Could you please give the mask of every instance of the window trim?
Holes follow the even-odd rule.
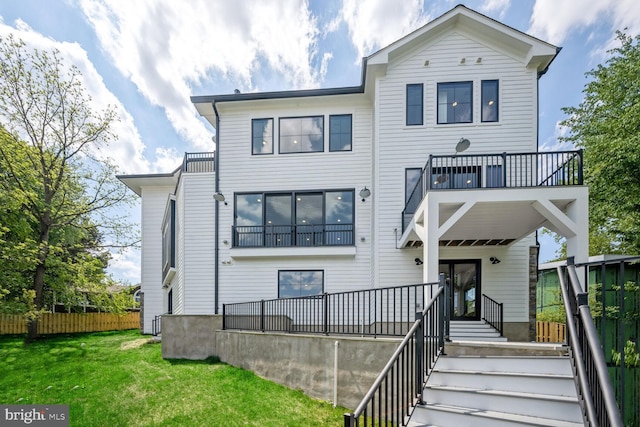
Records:
[[[405,126],[424,126],[424,83],[411,83],[406,85],[405,92]],[[409,112],[410,108],[409,101],[409,88],[417,88],[420,87],[420,119],[419,123],[409,123]]]
[[[325,269],[278,269],[277,276],[277,299],[284,298],[281,297],[280,274],[285,272],[294,273],[298,273],[311,272],[315,273],[320,272],[322,276],[321,292],[317,294],[304,295],[300,295],[296,297],[284,297],[285,298],[295,298],[312,296],[321,295],[324,293],[325,285]]]
[[[347,114],[329,114],[329,152],[348,152],[353,151],[353,115],[349,113]],[[350,117],[349,130],[349,134],[350,138],[349,149],[332,149],[332,118],[336,118],[341,117]]]
[[[481,80],[480,85],[480,119],[481,123],[500,123],[500,79],[487,79],[485,80]],[[496,120],[485,120],[484,121],[482,107],[483,109],[484,86],[485,81],[486,83],[495,82],[496,84]]]
[[[467,124],[474,123],[474,81],[472,80],[467,80],[465,81],[460,81],[438,82],[436,88],[436,125],[452,125]],[[470,108],[469,121],[441,121],[440,116],[440,90],[441,86],[448,85],[452,85],[455,84],[468,84],[470,91],[470,98],[469,102]]]
[[[286,155],[291,154],[299,154],[320,153],[325,152],[325,117],[323,113],[318,115],[296,116],[278,117],[278,154]],[[288,151],[282,152],[282,120],[299,119],[304,119],[306,118],[320,118],[322,121],[322,146],[320,150],[308,151]]]
[[[253,118],[251,121],[251,151],[252,155],[258,155],[256,156],[265,155],[274,155],[274,132],[275,122],[273,117],[265,117],[263,118]],[[254,123],[258,121],[268,121],[271,120],[271,148],[270,152],[258,153],[260,152],[255,152],[255,146],[254,144],[255,140],[254,127]]]

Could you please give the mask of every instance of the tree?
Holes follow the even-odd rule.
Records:
[[[23,291],[25,302],[31,305],[28,339],[37,336],[37,314],[43,309],[46,296],[54,292],[85,285],[89,280],[102,278],[109,258],[103,240],[122,247],[131,244],[132,226],[121,216],[114,215],[115,209],[133,201],[132,197],[115,177],[115,166],[100,153],[115,137],[110,127],[117,117],[112,107],[98,113],[91,109],[91,100],[82,84],[80,71],[74,66],[66,67],[58,51],[30,50],[25,43],[10,36],[0,39],[0,118],[3,127],[0,133],[0,172],[4,176],[0,183],[0,192],[12,202],[3,204],[10,227],[0,224],[0,243],[4,260],[10,259],[12,271],[3,271],[13,282],[11,292]],[[7,242],[19,245],[14,250]]]
[[[621,32],[616,32],[620,46],[609,51],[612,56],[605,62],[586,74],[590,79],[583,91],[585,99],[576,107],[567,107],[562,110],[570,116],[562,124],[569,128],[570,134],[564,140],[584,149],[584,178],[590,189],[590,254],[613,253],[640,254],[640,35],[633,38]]]

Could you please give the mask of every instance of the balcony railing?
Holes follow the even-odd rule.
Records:
[[[582,150],[572,151],[534,153],[504,153],[498,154],[430,156],[402,212],[403,232],[428,191],[477,189],[482,188],[530,188],[544,186],[570,186],[583,184],[583,157]]]
[[[354,245],[354,224],[321,224],[315,225],[306,224],[302,225],[274,225],[252,226],[232,226],[233,247],[246,248],[275,247],[307,247],[330,246],[347,246]]]
[[[182,170],[183,172],[192,173],[215,172],[215,152],[201,152],[199,153],[185,153],[183,161]]]

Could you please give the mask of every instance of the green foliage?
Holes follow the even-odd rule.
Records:
[[[612,56],[605,62],[586,74],[591,79],[584,88],[584,100],[576,107],[567,107],[562,110],[570,116],[562,124],[570,128],[570,134],[564,140],[584,149],[584,170],[585,182],[590,188],[590,254],[613,253],[640,254],[640,77],[640,35],[633,38],[619,31],[616,36],[621,46],[610,51]]]
[[[536,320],[543,322],[554,322],[566,324],[566,314],[563,306],[558,307],[560,308],[546,309],[536,315]]]
[[[134,331],[59,336],[37,340],[27,346],[18,338],[0,337],[0,402],[8,404],[68,404],[70,408],[70,426],[334,426],[343,425],[342,417],[347,410],[309,397],[299,392],[261,378],[251,372],[221,363],[212,358],[203,361],[185,360],[166,360],[162,358],[160,345]]]
[[[9,36],[0,40],[0,175],[0,311],[22,312],[30,319],[59,299],[70,301],[84,293],[106,293],[110,283],[105,272],[110,258],[109,245],[123,247],[137,241],[132,225],[114,213],[118,208],[133,202],[134,198],[116,178],[114,165],[102,152],[116,137],[110,129],[117,116],[111,108],[98,113],[93,111],[90,97],[85,91],[78,68],[65,66],[58,51],[49,52],[30,49],[24,42]]]
[[[630,340],[625,343],[624,352],[624,365],[628,367],[640,367],[640,353],[636,350],[636,346],[634,342]],[[620,366],[622,361],[621,353],[612,348],[612,360],[616,366]]]

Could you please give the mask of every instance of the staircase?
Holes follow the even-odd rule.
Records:
[[[425,388],[423,399],[425,403],[416,408],[408,425],[412,427],[441,426],[489,426],[493,427],[514,426],[542,426],[575,427],[584,425],[581,409],[578,400],[570,360],[561,346],[529,343],[485,343],[480,353],[477,343],[466,344],[462,343],[447,344],[446,355],[439,358]]]
[[[500,336],[500,333],[490,325],[484,321],[450,321],[450,332],[449,336],[451,341],[457,342],[466,341],[483,341],[506,342],[507,338]]]

